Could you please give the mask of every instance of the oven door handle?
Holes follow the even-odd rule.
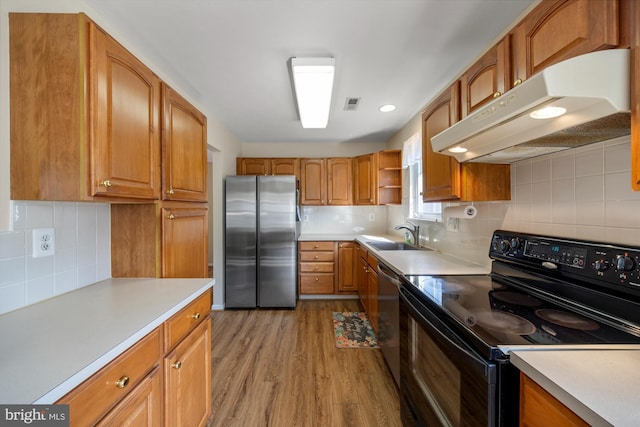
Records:
[[[407,298],[408,291],[402,288],[400,290],[400,296],[403,302],[407,304],[414,314],[418,316],[420,321],[421,321],[441,340],[452,346],[474,362],[484,367],[484,373],[490,383],[495,382],[495,374],[490,363],[479,356],[469,349],[465,348],[454,341],[451,337],[444,333],[422,314],[418,308]],[[445,324],[442,328],[449,329]],[[450,331],[451,336],[455,334]]]

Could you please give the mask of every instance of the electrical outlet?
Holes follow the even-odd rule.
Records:
[[[447,220],[446,226],[446,230],[452,232],[458,232],[459,230],[459,218],[452,218],[448,217]]]
[[[33,254],[32,254],[34,258],[41,257],[51,256],[55,254],[55,233],[53,228],[44,228],[40,229],[33,229],[32,234],[33,250]]]
[[[375,221],[375,215],[374,213],[370,213],[369,216],[369,221]]]

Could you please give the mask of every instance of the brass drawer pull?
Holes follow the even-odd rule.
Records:
[[[315,281],[319,281],[319,278],[317,277],[315,277]]]
[[[131,379],[127,376],[123,376],[113,383],[115,384],[117,388],[121,389],[125,388],[128,384],[130,380]]]
[[[316,255],[314,258],[315,260],[319,259],[319,256]]]
[[[171,365],[172,367],[176,369],[180,369],[182,365],[182,362],[181,361],[177,361]]]
[[[198,320],[200,317],[201,316],[199,312],[198,312],[191,316],[193,319]]]
[[[112,184],[111,184],[110,180],[106,180],[102,181],[101,185],[107,188],[111,187]]]
[[[316,266],[315,268],[314,266],[314,271],[316,271],[320,268]]]

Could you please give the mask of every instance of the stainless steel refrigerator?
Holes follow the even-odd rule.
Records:
[[[227,176],[225,180],[225,308],[253,308],[257,307],[296,308],[297,288],[296,181],[294,176]]]

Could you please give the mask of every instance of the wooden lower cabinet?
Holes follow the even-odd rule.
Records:
[[[354,293],[358,291],[357,281],[357,277],[354,269],[354,265],[357,261],[356,246],[355,242],[338,242],[338,293],[342,294],[349,293]]]
[[[360,246],[357,252],[357,260],[358,268],[356,269],[358,292],[360,302],[364,310],[367,314],[373,328],[377,333],[378,327],[378,295],[377,272],[378,263],[376,258],[365,249]]]
[[[211,409],[211,321],[208,317],[174,349],[164,360],[165,382],[165,422],[167,426],[184,427],[206,426]]]
[[[334,294],[336,278],[335,271],[336,242],[330,241],[304,241],[299,243],[299,252],[298,256],[299,262],[298,270],[299,274],[299,295],[312,294]]]
[[[590,425],[583,420],[548,392],[523,373],[521,373],[520,390],[520,427],[546,427],[550,426],[559,427],[586,427]]]
[[[209,314],[212,301],[212,291],[208,290],[124,352],[107,365],[60,399],[56,404],[69,404],[70,427],[98,426],[186,426],[193,427],[205,425],[211,413],[211,320]]]

